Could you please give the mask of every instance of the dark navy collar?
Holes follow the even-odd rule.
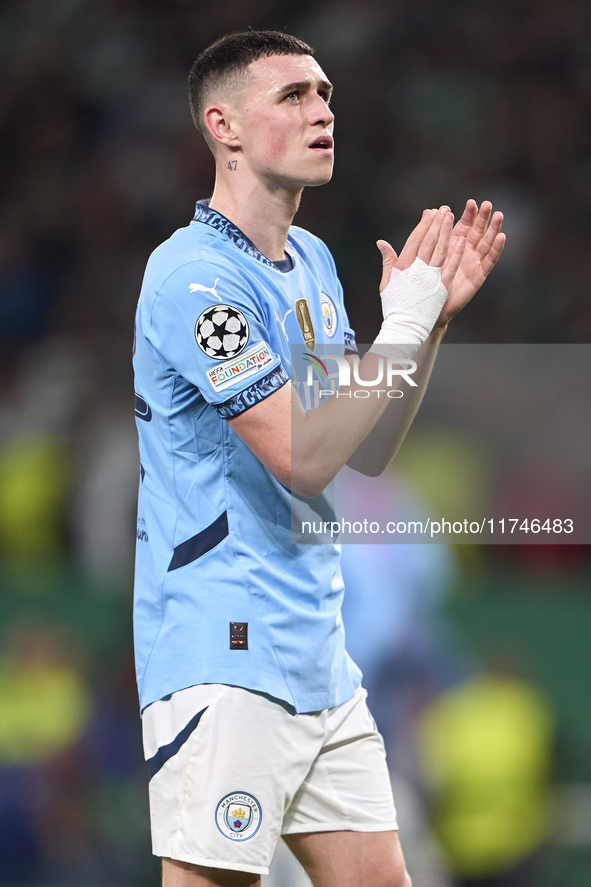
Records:
[[[275,268],[283,273],[291,271],[295,265],[292,256],[286,253],[286,258],[275,262],[264,256],[244,233],[225,216],[209,207],[209,199],[197,200],[195,215],[193,220],[203,223],[219,231],[236,245],[241,250],[263,264]]]

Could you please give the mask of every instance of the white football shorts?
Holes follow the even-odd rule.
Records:
[[[345,830],[367,832],[397,830],[397,824],[383,741],[366,706],[366,691],[360,687],[352,699],[332,709],[297,715],[288,705],[264,694],[220,684],[204,684],[185,689],[147,707],[142,716],[145,755],[150,777],[149,788],[153,854],[198,865],[267,875],[277,841],[284,834]]]

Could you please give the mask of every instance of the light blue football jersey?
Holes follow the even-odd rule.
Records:
[[[149,259],[137,309],[134,362],[140,458],[134,621],[137,672],[141,708],[178,690],[200,683],[223,683],[261,691],[291,704],[300,713],[338,705],[352,697],[362,677],[347,654],[340,612],[343,588],[337,545],[294,545],[291,540],[291,495],[263,466],[226,421],[258,403],[288,382],[291,371],[291,344],[355,349],[332,256],[321,241],[302,229],[291,227],[283,262],[271,263],[230,221],[200,201],[193,221],[156,249]]]

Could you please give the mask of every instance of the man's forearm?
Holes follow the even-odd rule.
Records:
[[[382,383],[374,389],[354,382],[333,395],[318,408],[304,415],[295,393],[292,414],[292,488],[306,495],[316,495],[333,479],[345,463],[365,474],[376,475],[382,472],[400,445],[420,405],[432,367],[438,344],[444,333],[444,327],[433,331],[417,356],[417,370],[412,377],[418,387],[405,386],[404,397],[392,399],[386,395],[399,383],[392,383],[386,389]],[[365,379],[376,378],[383,368],[384,357],[371,350],[359,364],[359,377]]]
[[[384,396],[371,396],[371,388],[356,380],[375,379],[384,374],[385,359],[371,350],[359,364],[358,373],[351,373],[353,383],[341,387],[316,408],[306,414],[294,386],[285,385],[254,406],[228,421],[232,429],[279,482],[300,495],[310,499],[319,495],[357,449],[379,420],[389,403],[387,395],[398,383],[394,365],[390,380],[381,385]]]
[[[387,408],[371,432],[360,445],[347,462],[350,467],[368,476],[376,476],[382,473],[398,451],[412,423],[422,401],[433,366],[439,345],[447,327],[443,325],[434,329],[416,356],[417,370],[413,375],[413,379],[417,384],[416,388],[405,388],[403,397],[390,400]]]

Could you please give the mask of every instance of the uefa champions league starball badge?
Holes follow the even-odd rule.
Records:
[[[195,336],[197,343],[203,352],[215,360],[224,360],[235,357],[241,353],[248,341],[249,333],[248,323],[241,311],[231,306],[221,304],[210,307],[199,316],[195,328]]]
[[[217,827],[224,836],[235,841],[243,841],[252,838],[257,832],[260,826],[262,818],[262,813],[259,803],[252,795],[242,792],[236,792],[226,796],[218,803],[215,815]]]

